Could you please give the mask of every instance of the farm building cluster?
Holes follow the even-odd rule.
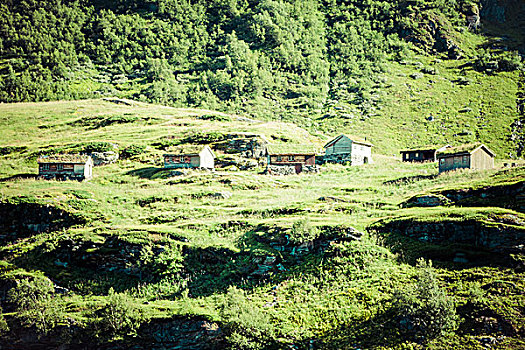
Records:
[[[354,166],[372,163],[372,151],[373,144],[365,139],[341,134],[324,145],[324,152],[320,152],[313,144],[269,144],[264,137],[257,138],[256,135],[244,135],[242,145],[242,156],[265,160],[267,174],[278,175],[287,175],[305,173],[314,173],[319,171],[319,165],[325,163],[339,163]],[[494,152],[481,143],[475,143],[454,147],[448,145],[437,147],[431,146],[414,148],[401,151],[401,160],[407,162],[438,162],[439,173],[459,169],[489,169],[494,167]],[[39,177],[47,179],[70,180],[87,180],[92,177],[93,159],[88,155],[78,155],[63,154],[50,156],[42,156],[37,160],[39,167]],[[163,168],[168,169],[203,169],[212,170],[216,168],[216,154],[209,145],[189,145],[175,147],[163,154]],[[239,150],[238,140],[234,140],[235,147]],[[228,145],[221,145],[229,152]]]

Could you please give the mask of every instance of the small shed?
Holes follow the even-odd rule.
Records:
[[[412,148],[400,151],[402,157],[402,161],[407,162],[433,162],[437,160],[436,156],[438,152],[444,151],[446,149],[451,147],[450,145],[446,145],[442,147],[434,146],[425,146]]]
[[[164,168],[196,168],[213,169],[214,167],[215,155],[209,146],[195,146],[181,146],[170,149],[170,153],[164,154]]]
[[[61,154],[57,155],[42,156],[37,159],[37,161],[39,168],[39,176],[46,179],[56,179],[65,180],[69,179],[76,180],[81,180],[79,181],[90,179],[92,176],[93,161],[91,157],[86,155],[70,154]]]
[[[316,170],[315,159],[316,152],[314,145],[286,144],[275,144],[267,146],[268,169],[268,173],[272,174],[286,174],[293,173],[298,174],[304,171],[310,172]]]
[[[352,165],[360,165],[370,163],[372,162],[371,152],[372,144],[364,139],[353,136],[347,136],[342,134],[327,143],[324,147],[325,150],[324,161],[334,163],[349,163]]]
[[[450,147],[438,153],[437,157],[439,164],[439,173],[463,168],[480,170],[483,169],[490,169],[494,167],[494,161],[495,153],[482,143],[475,143],[454,147]]]

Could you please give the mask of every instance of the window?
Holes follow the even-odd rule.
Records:
[[[180,156],[179,158],[179,162],[184,163],[185,161],[185,157],[184,156]]]
[[[420,153],[416,152],[414,157],[417,158],[419,158],[419,154]]]
[[[43,170],[49,170],[50,168],[49,164],[43,164]]]
[[[57,170],[63,170],[64,166],[63,164],[58,164],[57,166]]]
[[[281,156],[277,156],[276,159],[277,162],[281,162],[282,161],[282,157]]]
[[[288,161],[294,161],[295,160],[295,156],[290,155],[289,157],[288,155]]]
[[[440,164],[444,164],[445,163],[445,159],[443,158],[440,159]]]
[[[468,156],[464,155],[466,156],[463,156],[463,163],[466,164],[468,163]]]

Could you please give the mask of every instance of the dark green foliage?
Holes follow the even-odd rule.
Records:
[[[54,328],[63,317],[63,307],[61,303],[54,294],[54,288],[52,282],[46,278],[39,277],[32,279],[23,279],[18,281],[17,286],[9,291],[8,295],[9,301],[15,305],[17,311],[16,318],[20,321],[22,325],[29,327],[34,327],[40,332],[45,334]]]
[[[21,152],[27,149],[27,147],[25,146],[6,146],[4,147],[0,147],[0,155],[8,155],[12,153],[19,152]]]
[[[99,152],[103,152],[114,151],[115,149],[115,145],[109,142],[91,142],[82,146],[82,152],[87,153]]]
[[[120,158],[127,159],[136,156],[145,152],[146,146],[142,145],[130,145],[122,150],[120,153]]]
[[[325,103],[326,98],[354,101],[357,105],[366,105],[386,61],[402,59],[410,53],[408,41],[427,50],[445,50],[456,27],[465,24],[465,13],[470,13],[475,5],[463,0],[390,1],[380,0],[367,1],[305,0],[212,1],[164,0],[151,1],[138,0],[107,3],[96,0],[74,1],[47,0],[43,1],[24,0],[0,7],[0,58],[6,60],[6,65],[0,67],[0,102],[84,98],[101,93],[117,94],[162,104],[233,108],[258,114],[269,108],[276,114],[292,109],[317,108]],[[516,56],[506,55],[500,61],[500,71],[517,68]],[[86,80],[98,83],[84,85]],[[428,29],[436,27],[436,33]],[[364,112],[370,107],[362,106]]]
[[[418,271],[416,284],[401,290],[397,290],[394,295],[394,309],[399,321],[402,330],[408,335],[427,341],[434,338],[456,329],[458,319],[453,301],[448,297],[443,289],[439,286],[436,274],[433,270],[431,262],[420,259],[417,265]]]

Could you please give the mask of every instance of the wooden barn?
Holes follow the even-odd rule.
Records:
[[[304,171],[311,171],[316,168],[315,161],[315,154],[316,156],[315,148],[311,145],[284,144],[280,145],[267,145],[268,169],[268,173],[273,174],[289,174],[291,173],[298,174]]]
[[[91,178],[92,176],[93,161],[91,157],[86,155],[64,154],[59,155],[41,156],[37,161],[39,168],[39,176],[46,179],[73,180],[86,180]]]
[[[372,144],[363,139],[353,136],[349,137],[345,135],[340,135],[324,145],[325,153],[323,160],[326,162],[337,163],[349,163],[352,165],[360,165],[370,163],[372,162],[371,152]]]
[[[182,146],[171,149],[170,153],[164,154],[164,168],[193,168],[214,169],[215,155],[209,146]]]
[[[437,153],[445,150],[452,146],[446,145],[442,147],[432,146],[428,146],[412,148],[400,151],[402,157],[402,161],[407,162],[433,162],[437,160]]]
[[[439,164],[439,173],[459,169],[474,169],[478,170],[483,169],[490,169],[494,167],[494,161],[495,153],[483,144],[479,143],[472,144],[469,144],[456,147],[450,147],[438,153],[437,157]]]

